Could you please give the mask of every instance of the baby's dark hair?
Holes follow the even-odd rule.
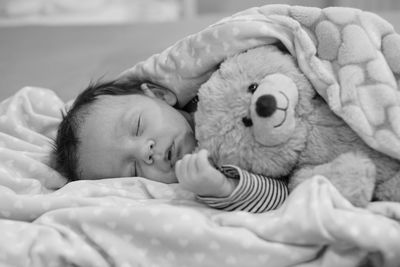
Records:
[[[53,145],[53,149],[51,157],[52,167],[70,181],[80,180],[81,178],[78,168],[78,151],[80,143],[79,134],[80,128],[90,111],[90,109],[100,96],[108,95],[112,96],[138,94],[144,94],[140,87],[141,82],[137,81],[122,82],[115,80],[111,81],[101,81],[91,82],[88,87],[77,96],[72,105],[67,111],[62,113],[62,120],[58,127],[57,135]]]

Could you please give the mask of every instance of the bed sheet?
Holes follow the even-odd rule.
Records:
[[[324,177],[312,177],[297,188],[280,208],[274,211],[260,214],[252,214],[244,212],[225,212],[209,208],[197,202],[192,194],[180,188],[178,184],[169,185],[151,181],[138,177],[108,179],[93,181],[78,181],[69,183],[49,166],[49,155],[65,103],[50,89],[27,87],[0,103],[0,228],[3,232],[0,244],[0,263],[4,266],[213,266],[315,266],[356,266],[367,256],[379,266],[400,266],[400,204],[382,202],[373,204],[365,209],[356,208],[346,201]]]

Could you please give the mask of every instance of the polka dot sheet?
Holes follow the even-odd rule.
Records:
[[[121,79],[133,77],[152,81],[175,91],[182,106],[195,95],[199,86],[207,80],[211,74],[225,58],[248,49],[281,41],[297,60],[300,68],[321,96],[326,100],[333,111],[347,122],[371,147],[400,160],[400,93],[398,87],[400,76],[400,37],[390,23],[372,13],[346,7],[331,7],[323,9],[311,7],[280,5],[267,5],[246,10],[224,19],[195,34],[185,37],[164,51],[149,58],[121,74]]]
[[[225,212],[209,208],[197,202],[192,194],[180,188],[178,184],[168,185],[151,181],[138,177],[107,179],[92,181],[78,181],[69,183],[48,166],[48,157],[57,126],[61,119],[60,111],[66,106],[51,90],[27,87],[0,103],[0,227],[2,234],[0,245],[0,266],[119,266],[123,267],[138,266],[202,266],[354,266],[369,256],[379,261],[378,266],[400,266],[400,203],[375,203],[365,209],[355,208],[338,193],[326,178],[315,176],[299,186],[278,210],[261,214],[253,214],[242,212]]]

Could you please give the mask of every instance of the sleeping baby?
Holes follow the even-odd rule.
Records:
[[[55,168],[70,181],[85,179],[94,179],[138,176],[162,183],[180,183],[182,187],[194,193],[199,200],[211,207],[226,210],[243,210],[251,212],[260,212],[275,209],[281,205],[287,196],[288,192],[286,183],[281,181],[250,173],[235,166],[225,166],[215,167],[209,160],[207,151],[196,148],[193,115],[188,111],[176,109],[177,98],[171,91],[148,83],[134,82],[125,83],[117,81],[95,82],[78,95],[73,104],[65,114],[59,126],[53,153]]]

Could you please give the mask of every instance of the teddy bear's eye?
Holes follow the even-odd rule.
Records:
[[[258,88],[258,84],[257,83],[253,83],[248,87],[248,91],[253,94],[257,89]]]

